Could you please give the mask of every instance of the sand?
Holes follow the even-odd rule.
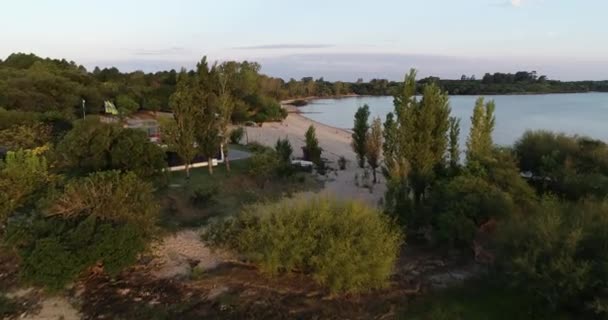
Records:
[[[337,175],[333,173],[329,174],[324,188],[321,192],[334,195],[343,199],[357,199],[372,205],[378,205],[382,198],[386,188],[382,175],[378,173],[378,183],[373,186],[373,192],[363,186],[361,181],[365,171],[356,165],[356,156],[351,147],[351,133],[346,130],[333,127],[319,123],[305,117],[305,114],[298,114],[296,106],[286,105],[283,101],[282,106],[289,112],[288,117],[280,123],[265,123],[260,127],[246,127],[246,135],[245,139],[249,142],[256,142],[273,147],[279,138],[287,138],[293,146],[295,158],[303,157],[301,148],[304,144],[305,132],[311,124],[316,128],[316,134],[323,151],[322,157],[326,158],[330,163],[331,167],[338,169],[337,160],[342,156],[348,160],[347,169],[336,171]],[[356,174],[359,178],[359,187],[355,183]],[[369,180],[371,185],[371,171]]]

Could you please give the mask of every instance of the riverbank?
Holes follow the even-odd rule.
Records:
[[[281,122],[265,123],[260,127],[246,127],[246,135],[245,139],[249,142],[257,142],[264,145],[273,147],[279,138],[289,140],[293,148],[295,157],[302,157],[302,150],[305,133],[311,124],[315,129],[318,140],[323,152],[322,157],[327,159],[331,168],[336,168],[335,172],[328,172],[322,192],[328,193],[344,199],[356,199],[364,201],[372,205],[377,205],[384,195],[385,187],[382,175],[378,174],[379,182],[373,186],[372,190],[362,187],[363,183],[364,170],[357,167],[356,156],[351,147],[351,133],[346,130],[326,125],[312,120],[299,113],[297,107],[287,104],[289,100],[281,102],[282,107],[288,111],[288,117]],[[343,156],[348,162],[345,170],[338,170],[337,160]]]

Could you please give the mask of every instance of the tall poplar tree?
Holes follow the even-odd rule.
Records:
[[[190,176],[190,170],[191,164],[198,151],[196,145],[196,122],[200,108],[199,104],[200,94],[196,81],[190,77],[183,68],[179,75],[175,92],[171,95],[169,103],[173,114],[173,120],[162,123],[161,132],[162,141],[175,151],[185,164],[186,174],[188,179]]]
[[[407,178],[407,185],[412,189],[414,202],[418,204],[424,200],[426,191],[435,178],[435,173],[437,169],[445,165],[445,159],[447,151],[450,110],[448,96],[434,83],[425,85],[422,91],[422,98],[419,102],[416,97],[416,71],[412,69],[406,76],[402,89],[394,98],[396,123],[392,123],[393,116],[388,117],[384,127],[392,131],[385,133],[385,137],[390,137],[390,147],[385,155],[388,175],[394,179],[402,179],[405,173]],[[403,186],[403,183],[397,183],[393,185]]]
[[[232,116],[235,106],[234,98],[232,93],[233,83],[236,77],[237,65],[235,62],[225,62],[217,68],[218,75],[219,117],[219,135],[221,140],[221,144],[225,146],[224,151],[224,160],[228,173],[230,170],[230,163],[228,157],[229,150],[227,146],[229,137],[228,132],[228,128],[231,122]]]
[[[460,160],[460,149],[459,145],[460,127],[460,119],[454,117],[450,117],[449,122],[449,145],[448,150],[450,167],[453,171],[458,167]]]
[[[467,161],[472,161],[482,159],[491,156],[493,145],[492,135],[495,124],[495,115],[494,117],[495,104],[493,100],[492,100],[484,104],[484,97],[479,97],[476,102],[471,119],[471,127],[467,143]]]
[[[382,144],[383,135],[382,130],[382,123],[380,118],[375,118],[373,121],[369,131],[367,134],[366,143],[366,152],[365,157],[372,171],[373,177],[373,183],[377,183],[377,168],[379,167]]]
[[[354,117],[354,124],[352,138],[352,147],[357,156],[358,164],[360,168],[364,168],[365,164],[366,146],[366,141],[368,133],[370,127],[368,123],[370,114],[369,107],[368,105],[363,105],[365,106],[359,107]]]
[[[213,174],[213,169],[212,160],[217,154],[221,144],[220,131],[220,109],[219,111],[220,100],[217,94],[219,85],[217,67],[215,64],[210,67],[205,56],[197,65],[197,73],[198,89],[201,94],[200,104],[200,109],[197,118],[196,139],[199,150],[208,160],[208,169],[210,174]]]

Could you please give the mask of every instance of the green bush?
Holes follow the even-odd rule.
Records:
[[[316,132],[315,127],[311,125],[307,130],[305,134],[305,146],[302,147],[303,155],[304,159],[313,163],[318,166],[322,165],[322,158],[321,160],[322,149],[319,145],[319,142],[316,136]]]
[[[190,202],[194,205],[199,207],[203,207],[211,204],[215,201],[215,197],[219,194],[219,189],[218,185],[214,184],[207,185],[201,186],[195,189],[191,197],[190,198]]]
[[[137,225],[106,222],[93,216],[65,220],[57,217],[49,217],[37,216],[30,220],[16,222],[10,225],[8,232],[8,241],[15,246],[22,260],[21,277],[27,283],[45,286],[51,290],[60,290],[86,269],[100,262],[103,263],[104,270],[113,276],[125,267],[135,262],[138,254],[146,248],[147,238]]]
[[[59,290],[89,267],[101,263],[105,271],[112,275],[118,273],[125,267],[135,262],[138,254],[144,250],[156,231],[155,224],[158,208],[153,196],[153,190],[149,184],[142,181],[133,173],[120,173],[116,171],[94,173],[88,177],[70,181],[59,195],[45,199],[44,203],[49,203],[48,209],[41,202],[40,209],[45,214],[19,215],[10,221],[7,230],[7,242],[16,249],[22,261],[21,276],[25,282],[44,286],[52,290]]]
[[[500,229],[498,244],[500,261],[511,283],[522,291],[530,292],[544,301],[546,306],[556,309],[576,310],[585,314],[589,317],[593,315],[605,318],[608,313],[608,295],[605,289],[608,285],[608,230],[608,201],[599,202],[563,203],[551,198],[542,201],[538,207],[526,216],[518,216]]]
[[[256,180],[257,183],[260,188],[264,188],[266,184],[271,178],[277,174],[281,165],[279,158],[276,152],[272,150],[262,152],[256,152],[250,159],[250,166],[248,172],[249,175]]]
[[[231,145],[232,144],[240,144],[245,132],[244,133],[244,128],[239,126],[231,131],[229,137]]]
[[[254,206],[236,218],[212,224],[206,231],[202,237],[213,245],[226,247],[238,251],[248,259],[258,264],[263,271],[272,274],[280,272],[301,271],[311,275],[319,283],[328,287],[333,292],[359,292],[386,286],[396,261],[403,238],[400,232],[388,218],[374,209],[357,202],[344,202],[329,198],[310,198],[287,200],[274,204]]]
[[[283,162],[289,163],[291,160],[293,149],[288,139],[281,139],[279,138],[276,143],[275,147],[275,151],[277,152],[280,159]]]
[[[470,247],[478,227],[493,218],[498,219],[507,217],[517,210],[509,194],[502,191],[482,178],[469,175],[464,175],[454,178],[446,183],[437,185],[432,194],[431,200],[433,213],[431,222],[435,227],[437,239],[441,242],[457,248],[466,248]],[[412,222],[428,220],[428,215],[423,211],[412,217]],[[425,225],[425,222],[417,222],[418,225]]]

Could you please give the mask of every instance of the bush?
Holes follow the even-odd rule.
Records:
[[[23,221],[11,225],[8,235],[9,243],[15,244],[22,259],[21,276],[26,283],[42,285],[52,290],[59,290],[72,281],[83,271],[99,262],[103,263],[104,270],[113,276],[125,267],[135,262],[138,254],[145,248],[147,241],[138,226],[130,224],[122,225],[103,221],[92,216],[85,218],[81,218],[66,220],[54,217],[48,218],[37,216],[31,221]]]
[[[15,248],[22,261],[21,276],[26,282],[44,286],[52,290],[59,290],[85,270],[101,262],[106,272],[115,275],[125,267],[135,262],[139,253],[143,251],[156,230],[154,225],[158,209],[150,185],[140,180],[132,173],[121,174],[115,171],[96,173],[96,174],[69,182],[62,193],[56,197],[51,197],[45,201],[51,204],[46,214],[20,215],[11,220],[7,229],[7,242]]]
[[[433,192],[431,200],[434,216],[431,222],[435,227],[437,240],[447,244],[452,247],[465,248],[470,247],[478,227],[492,219],[506,218],[514,212],[516,208],[510,196],[485,180],[481,178],[463,174],[444,184],[439,184]],[[416,221],[415,225],[426,225],[427,214],[420,215],[423,211],[412,218],[412,222]]]
[[[248,259],[258,264],[263,271],[272,274],[297,270],[310,274],[319,283],[328,287],[333,292],[359,292],[386,286],[397,258],[402,240],[402,235],[386,217],[375,210],[357,202],[343,202],[330,198],[303,198],[295,200],[285,200],[275,204],[254,206],[236,218],[213,224],[205,231],[203,238],[213,245],[226,247],[240,252]]]
[[[318,140],[316,136],[316,132],[315,127],[311,125],[308,129],[305,134],[305,145],[302,149],[304,159],[312,162],[316,164],[314,165],[320,166],[322,161],[321,157],[322,149],[319,145]]]
[[[243,127],[239,126],[231,131],[229,139],[231,144],[240,144],[245,132]]]
[[[290,104],[297,107],[305,106],[309,103],[305,100],[299,99],[292,101]]]
[[[190,202],[194,205],[199,207],[203,207],[214,203],[216,197],[219,193],[219,187],[214,184],[208,185],[201,186],[194,190],[193,194],[190,198]]]
[[[291,144],[287,138],[285,139],[281,139],[279,138],[276,143],[275,147],[275,151],[277,152],[279,157],[281,161],[286,163],[290,163],[293,150]]]
[[[509,277],[510,282],[519,289],[533,294],[541,298],[545,305],[557,309],[576,310],[579,314],[585,311],[590,318],[592,315],[604,317],[608,314],[608,296],[605,290],[608,285],[608,251],[604,248],[608,248],[608,201],[599,202],[563,203],[551,198],[543,200],[538,207],[526,216],[512,219],[500,230],[498,244],[501,265]]]
[[[275,151],[269,150],[271,151],[260,152],[256,152],[250,159],[249,175],[256,180],[257,183],[260,188],[264,188],[266,183],[276,174],[277,174],[281,164],[278,156]]]

